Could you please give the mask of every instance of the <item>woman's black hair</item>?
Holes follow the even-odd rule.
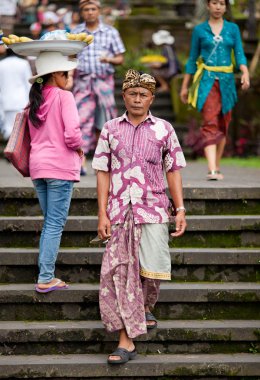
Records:
[[[231,20],[233,19],[232,16],[230,1],[229,0],[225,0],[226,10],[225,18],[229,19],[227,20]],[[206,0],[207,2],[208,5],[211,0]]]
[[[47,74],[43,76],[42,77],[42,83],[39,83],[35,81],[31,87],[29,94],[29,106],[28,104],[29,112],[29,118],[34,127],[38,128],[41,126],[41,122],[38,116],[37,117],[37,112],[40,106],[43,102],[44,100],[42,93],[42,87],[44,86],[51,76],[51,74]]]
[[[229,0],[225,0],[225,4],[228,10],[229,6],[230,8],[230,4]],[[208,3],[212,0],[207,0],[207,4]]]

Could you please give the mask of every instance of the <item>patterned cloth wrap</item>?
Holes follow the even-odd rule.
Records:
[[[80,118],[80,122],[84,143],[82,147],[85,154],[86,154],[94,150],[96,145],[95,129],[101,130],[105,122],[114,118],[117,116],[117,112],[114,95],[114,79],[112,74],[105,77],[98,76],[94,74],[88,75],[82,75],[76,71],[73,92],[77,106]]]
[[[125,77],[122,88],[124,92],[127,88],[137,87],[141,87],[145,88],[149,90],[154,94],[155,93],[156,85],[156,81],[154,77],[148,74],[144,73],[142,74],[135,70],[131,69],[129,69],[126,74]]]
[[[85,6],[90,4],[94,4],[95,5],[99,8],[101,8],[101,4],[100,1],[96,0],[80,0],[79,4],[79,8],[80,10]]]
[[[107,331],[112,332],[125,328],[129,338],[134,338],[147,332],[145,316],[145,305],[152,309],[157,301],[159,296],[160,286],[160,280],[140,277],[139,249],[142,231],[142,224],[135,224],[133,214],[132,207],[129,206],[124,222],[116,225],[112,225],[112,233],[111,238],[107,244],[103,257],[101,270],[99,300],[100,310],[102,321]]]

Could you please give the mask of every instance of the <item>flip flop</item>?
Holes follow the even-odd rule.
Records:
[[[209,171],[206,177],[207,180],[211,181],[214,180],[212,181],[217,181],[219,178],[217,171],[213,170],[211,171]]]
[[[38,284],[35,285],[35,290],[40,293],[46,293],[57,290],[61,290],[68,289],[69,286],[66,284],[63,286],[58,286],[59,284],[63,282],[64,281],[58,280],[52,285],[53,286],[43,289],[38,287]]]
[[[145,312],[145,315],[146,321],[154,321],[155,323],[151,325],[149,324],[147,324],[147,329],[153,329],[157,327],[157,320],[154,315],[150,312]]]
[[[118,347],[112,354],[110,354],[108,358],[107,361],[109,364],[122,364],[126,363],[130,360],[132,360],[137,356],[137,352],[135,348],[132,352],[131,350],[131,352],[126,349]],[[121,359],[116,360],[108,359],[112,356],[119,356]]]

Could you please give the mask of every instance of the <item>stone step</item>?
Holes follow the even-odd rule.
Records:
[[[161,289],[159,301],[163,303],[176,302],[257,302],[260,300],[260,283],[173,283],[164,281],[161,285]],[[35,292],[32,284],[11,284],[4,285],[0,284],[0,303],[12,302],[17,303],[23,302],[24,303],[50,302],[61,303],[94,302],[98,302],[98,296],[99,284],[71,284],[68,290],[52,292],[47,294],[40,294]]]
[[[198,186],[192,186],[187,183],[184,187],[184,197],[187,201],[208,200],[229,201],[243,199],[245,203],[250,200],[259,200],[259,186],[249,183],[249,185],[245,184],[240,186],[232,186],[232,184],[219,181],[219,182],[208,181],[204,186],[203,182]],[[0,185],[0,196],[3,201],[10,199],[17,199],[21,198],[26,199],[37,198],[37,197],[32,184],[30,180],[24,182],[19,180],[19,188],[14,184],[17,179],[10,176],[7,181]],[[86,200],[89,199],[97,199],[96,182],[96,177],[91,175],[87,177],[87,182],[76,183],[73,192],[73,200],[82,199]],[[235,172],[237,176],[239,172]],[[250,181],[250,177],[246,180]]]
[[[170,249],[172,264],[172,282],[187,281],[191,282],[198,281],[237,281],[247,282],[260,280],[260,249],[250,249],[246,250],[240,249],[196,249]],[[78,282],[98,282],[100,275],[100,267],[103,254],[104,248],[79,248],[77,249],[61,249],[56,264],[56,276],[63,279],[67,282],[77,283]],[[38,273],[37,261],[38,255],[38,249],[4,248],[0,248],[0,283],[23,283],[36,282]]]
[[[260,283],[176,283],[162,282],[158,306],[155,311],[155,315],[161,319],[260,319]],[[68,290],[54,292],[46,294],[35,293],[33,284],[8,284],[6,285],[0,285],[0,320],[37,320],[70,319],[70,320],[81,319],[88,320],[99,319],[98,300],[99,284],[71,284]]]
[[[34,355],[30,356],[4,356],[0,357],[0,367],[1,369],[0,378],[25,378],[29,379],[34,378],[67,378],[71,379],[82,378],[93,378],[102,377],[103,379],[118,378],[122,380],[129,378],[170,379],[176,376],[180,378],[187,377],[198,376],[215,378],[227,376],[229,377],[242,376],[259,376],[260,372],[260,355],[237,353],[239,354],[191,355],[138,355],[137,359],[122,366],[114,367],[106,364],[107,356],[98,354],[92,355],[48,355],[38,356]]]
[[[171,248],[170,251],[172,261],[172,265],[233,265],[237,266],[244,265],[256,265],[260,266],[260,249],[253,249],[231,248],[227,249],[223,248]],[[90,248],[61,248],[59,254],[57,261],[57,264],[64,265],[101,265],[104,247],[98,248],[92,247]],[[0,248],[0,265],[17,266],[28,266],[37,264],[38,248]]]
[[[260,215],[239,215],[241,216],[234,215],[210,215],[212,216],[205,215],[199,216],[194,215],[190,216],[187,216],[187,232],[191,231],[195,231],[199,232],[204,231],[247,231],[258,231],[260,226]],[[43,216],[4,217],[0,216],[0,232],[33,231],[37,232],[41,230],[43,222]],[[65,227],[63,231],[80,232],[78,231],[87,232],[95,232],[97,229],[98,216],[69,216]]]
[[[260,320],[230,320],[218,321],[214,320],[206,321],[187,321],[178,320],[174,321],[158,321],[158,328],[135,339],[135,344],[139,353],[146,354],[159,353],[163,354],[190,353],[221,353],[225,342],[225,353],[232,352],[249,352],[250,348],[257,349],[260,338]],[[59,353],[68,354],[76,352],[81,354],[102,353],[110,353],[118,340],[118,333],[107,333],[100,321],[73,321],[23,322],[6,321],[0,323],[0,355],[47,355],[51,344],[53,354]]]
[[[250,187],[240,188],[222,188],[215,184],[216,187],[208,188],[196,188],[184,187],[184,192],[185,206],[187,210],[187,214],[191,214],[196,215],[201,214],[215,215],[217,209],[219,215],[233,214],[234,215],[249,215],[260,214],[259,188]],[[17,187],[14,182],[14,186],[2,186],[0,189],[0,215],[3,216],[26,216],[29,212],[31,216],[41,214],[37,198],[30,181],[27,182],[32,186],[25,186]],[[87,178],[87,188],[84,183],[75,185],[70,210],[70,215],[97,215],[97,205],[96,178],[91,176]]]
[[[172,239],[169,246],[184,247],[237,247],[258,247],[260,243],[259,224],[260,226],[260,216],[256,215],[223,215],[199,216],[193,215],[187,217],[188,226],[185,235],[178,239]],[[35,246],[38,242],[43,220],[41,216],[26,216],[22,217],[0,217],[0,247],[6,246],[13,247]],[[90,240],[96,236],[97,226],[97,216],[69,216],[62,237],[62,246],[72,246],[85,247],[89,245]],[[170,226],[170,230],[174,230],[174,226]]]

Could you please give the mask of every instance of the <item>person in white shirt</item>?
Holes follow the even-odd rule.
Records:
[[[1,27],[3,30],[5,35],[7,36],[12,33],[13,33],[13,29],[16,19],[17,8],[18,0],[0,0],[0,23]]]
[[[24,107],[29,103],[29,95],[30,85],[28,81],[32,74],[30,66],[27,60],[19,57],[10,49],[6,49],[6,57],[0,61],[0,92],[2,108],[4,115],[4,122],[2,126],[2,133],[5,140],[8,140],[12,131],[16,113],[24,109]]]

